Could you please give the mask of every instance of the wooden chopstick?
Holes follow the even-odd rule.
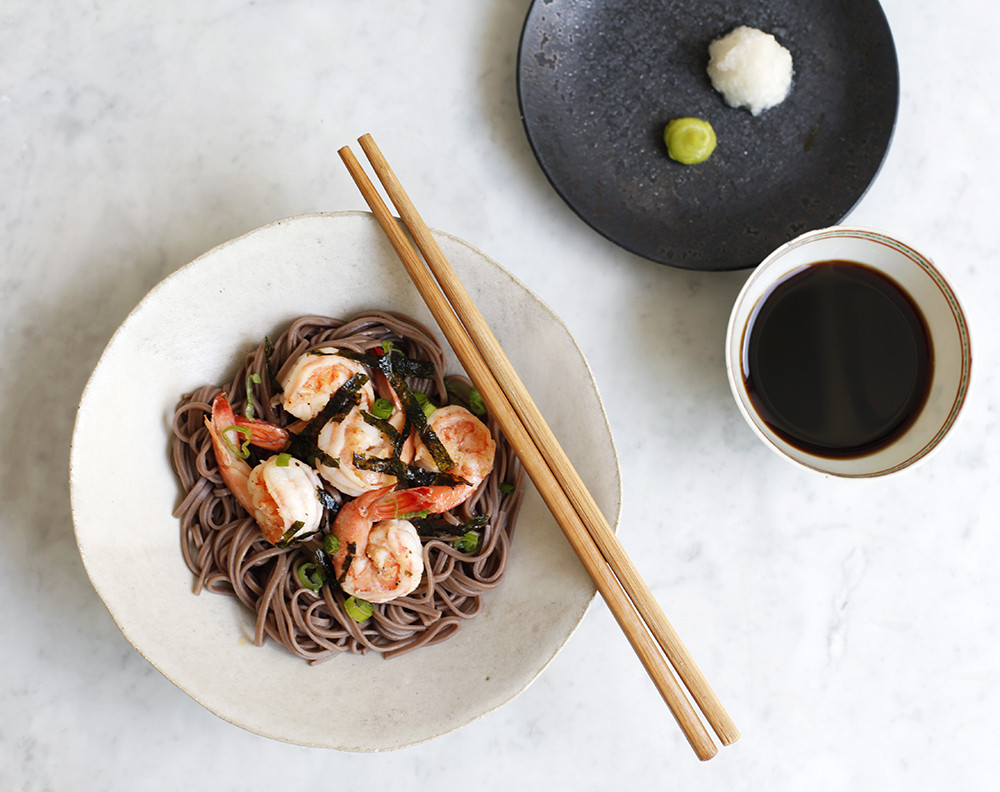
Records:
[[[660,653],[662,647],[724,745],[735,741],[739,734],[665,617],[543,419],[498,344],[369,134],[359,140],[373,167],[438,281],[437,285],[347,146],[339,151],[341,157],[456,354],[521,459],[522,463],[592,578],[699,757],[706,760],[715,754],[715,747]],[[651,639],[647,626],[656,635],[660,647]]]
[[[377,175],[454,311],[460,318],[468,333],[550,467],[603,555],[689,690],[722,743],[728,745],[739,739],[739,731],[663,612],[652,593],[630,559],[536,406],[488,325],[467,293],[383,155],[370,135],[363,135],[359,142]]]

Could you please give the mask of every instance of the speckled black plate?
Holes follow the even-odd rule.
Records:
[[[855,206],[879,170],[890,143],[898,106],[899,72],[891,32],[878,1],[866,0],[535,0],[526,19],[519,52],[518,92],[525,129],[539,163],[558,193],[595,230],[635,254],[672,266],[703,270],[729,270],[754,266],[776,247],[805,231],[836,224]],[[728,107],[712,87],[706,71],[708,43],[742,23],[771,33],[792,53],[795,71],[791,93],[783,103],[755,117],[745,110]],[[661,134],[666,122],[677,116],[698,116],[711,122],[720,141],[712,158],[697,166],[683,166],[668,158]]]

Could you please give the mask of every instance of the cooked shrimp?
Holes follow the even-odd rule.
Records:
[[[469,498],[488,474],[492,471],[496,447],[495,441],[486,425],[465,408],[459,405],[449,405],[433,411],[427,423],[445,447],[454,464],[446,473],[462,481],[454,486],[427,486],[414,489],[415,497],[424,499],[424,508],[433,513],[440,513],[455,507]],[[419,442],[413,464],[428,470],[436,470],[437,466],[430,452],[423,444]]]
[[[331,530],[339,541],[339,547],[332,560],[338,581],[346,594],[374,603],[382,603],[411,593],[421,581],[424,566],[420,537],[411,522],[397,517],[408,512],[407,505],[412,499],[408,491],[394,492],[389,487],[362,494],[341,508]]]
[[[360,407],[354,407],[342,421],[329,421],[320,432],[317,441],[318,446],[326,456],[337,461],[337,465],[327,465],[320,461],[316,463],[321,476],[338,489],[353,498],[365,492],[385,487],[397,483],[396,475],[386,472],[362,469],[356,465],[355,456],[387,460],[397,457],[403,463],[409,463],[413,457],[413,444],[409,437],[402,438],[398,433],[405,431],[406,417],[395,393],[386,385],[386,393],[391,396],[394,406],[393,414],[387,419],[388,433],[381,427],[368,422]]]
[[[334,393],[354,375],[366,375],[366,371],[360,363],[340,355],[336,348],[325,347],[301,355],[279,382],[282,388],[282,405],[287,412],[300,419],[308,421],[318,415]],[[374,400],[374,392],[370,381],[360,388],[362,406],[367,408]]]
[[[253,506],[253,513],[265,539],[275,545],[282,540],[289,541],[315,533],[319,528],[325,511],[320,496],[323,485],[315,471],[300,460],[291,457],[275,455],[257,465],[250,474],[248,486]]]
[[[253,509],[247,485],[251,469],[245,458],[247,444],[251,443],[274,450],[282,449],[288,440],[287,434],[283,429],[264,422],[236,416],[231,407],[225,394],[220,393],[213,400],[211,418],[206,417],[205,424],[211,437],[218,468],[223,481],[242,506],[252,513]]]
[[[265,539],[273,544],[278,542],[294,527],[294,538],[317,531],[324,511],[318,494],[323,485],[315,472],[301,461],[287,456],[275,455],[253,468],[240,455],[240,450],[247,442],[272,450],[280,450],[287,442],[287,432],[266,422],[235,416],[224,394],[219,394],[213,401],[212,416],[204,421],[212,439],[218,467],[224,483],[240,504],[257,522]]]

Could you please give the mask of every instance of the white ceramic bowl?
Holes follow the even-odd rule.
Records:
[[[813,470],[842,477],[874,477],[896,472],[925,459],[942,441],[957,420],[969,390],[972,359],[968,324],[955,292],[930,260],[911,246],[879,231],[853,227],[835,227],[806,233],[777,249],[756,268],[742,288],[731,313],[726,340],[726,358],[729,381],[739,409],[751,428],[772,449],[787,459]],[[748,328],[759,306],[776,284],[796,272],[817,262],[843,260],[864,264],[883,273],[906,291],[920,310],[929,331],[933,357],[930,390],[921,412],[900,437],[871,453],[845,458],[832,458],[807,452],[780,437],[755,410],[743,379]]]
[[[372,216],[366,212],[307,215],[277,222],[213,249],[160,283],[135,309],[112,338],[87,385],[79,407],[71,455],[71,494],[77,542],[89,576],[127,640],[169,679],[218,716],[260,735],[305,745],[359,751],[388,750],[422,742],[459,727],[509,701],[537,677],[575,630],[595,590],[536,491],[528,485],[504,582],[484,597],[484,610],[448,641],[395,658],[344,655],[313,667],[273,643],[254,647],[252,619],[235,600],[218,594],[192,594],[193,577],[181,558],[178,520],[170,515],[181,493],[167,456],[172,415],[180,395],[198,386],[229,380],[240,355],[302,314],[322,314],[345,318],[368,308],[389,308],[436,326]],[[617,524],[621,488],[616,454],[597,388],[579,348],[558,318],[514,277],[477,250],[452,236],[435,235],[611,523]],[[565,410],[566,393],[572,393],[574,409]],[[460,370],[452,356],[448,370]]]

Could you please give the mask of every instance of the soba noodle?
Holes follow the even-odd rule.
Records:
[[[435,404],[458,403],[467,405],[472,389],[465,377],[444,375],[444,351],[434,336],[423,326],[409,318],[384,312],[369,312],[347,322],[312,315],[298,319],[271,344],[266,340],[249,353],[226,388],[206,386],[182,397],[173,420],[172,462],[185,494],[174,513],[180,520],[182,554],[195,579],[194,592],[208,591],[234,596],[256,615],[254,641],[261,646],[269,637],[314,664],[346,651],[354,653],[378,652],[388,657],[445,640],[482,609],[482,594],[500,583],[503,578],[521,497],[522,469],[492,419],[484,419],[498,442],[494,469],[471,498],[421,531],[425,572],[419,587],[411,594],[374,607],[373,615],[360,624],[344,611],[345,595],[334,581],[325,582],[317,592],[303,586],[297,574],[300,565],[315,562],[323,538],[304,540],[283,549],[264,541],[259,528],[224,485],[216,465],[211,439],[203,423],[215,395],[224,390],[235,412],[242,413],[246,404],[248,376],[259,374],[260,382],[252,386],[253,415],[280,426],[293,422],[273,396],[281,391],[275,380],[300,354],[324,346],[365,353],[388,341],[412,359],[432,362],[434,378],[409,382],[411,389],[425,392]],[[479,514],[487,517],[476,549],[468,553],[455,547],[454,541]],[[341,504],[346,498],[327,484],[328,493]]]

